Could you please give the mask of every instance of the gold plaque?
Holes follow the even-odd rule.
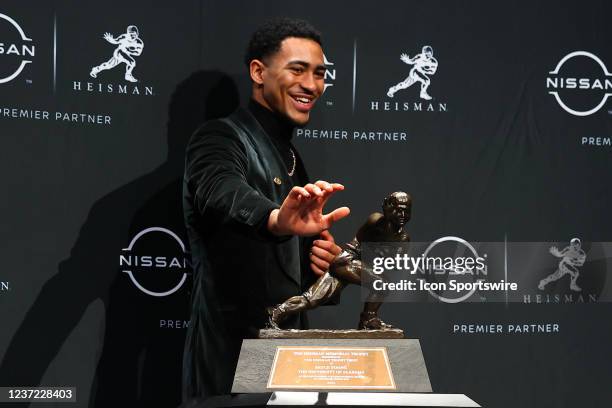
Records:
[[[348,389],[395,390],[396,388],[385,347],[316,347],[302,346],[296,347],[278,346],[268,382],[267,389]]]

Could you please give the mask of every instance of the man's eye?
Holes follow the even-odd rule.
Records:
[[[304,68],[300,67],[292,67],[291,70],[296,73],[300,74],[304,72]]]

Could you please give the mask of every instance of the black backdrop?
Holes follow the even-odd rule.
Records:
[[[288,15],[308,19],[323,32],[329,84],[308,126],[294,137],[312,178],[343,182],[346,187],[329,205],[349,204],[353,214],[332,229],[337,241],[346,241],[387,193],[402,189],[414,197],[413,218],[408,228],[414,240],[425,241],[452,234],[473,241],[548,241],[563,244],[576,235],[584,241],[610,241],[612,107],[607,102],[587,116],[569,112],[587,112],[607,96],[607,66],[612,67],[610,4],[604,1],[445,1],[311,2],[293,5],[278,1],[256,3],[211,1],[153,2],[3,1],[0,9],[0,78],[8,78],[27,60],[22,71],[10,81],[0,81],[1,203],[4,265],[0,272],[0,385],[38,385],[77,386],[78,406],[173,406],[179,403],[181,353],[187,323],[190,279],[180,201],[180,182],[185,141],[201,121],[224,115],[249,97],[249,83],[241,58],[250,33],[267,17]],[[408,336],[420,338],[435,392],[467,394],[483,405],[495,407],[534,406],[609,406],[612,367],[610,305],[572,301],[543,304],[484,304],[394,303],[384,308],[385,318],[404,328]],[[119,35],[135,24],[144,45],[133,72],[139,83],[124,80],[124,64],[90,78],[90,69],[110,58],[116,47],[103,40],[104,32]],[[399,60],[402,53],[415,56],[429,44],[439,65],[428,89],[432,101],[420,99],[418,82],[389,99],[387,89],[407,77],[411,67]],[[310,314],[313,327],[351,327],[356,323],[360,290],[349,287],[333,314],[327,307]],[[453,324],[559,323],[558,334],[454,334]],[[583,78],[586,89],[556,89],[548,79]],[[558,73],[551,73],[564,57],[576,51],[586,52],[566,60]],[[158,257],[149,266],[142,256]]]

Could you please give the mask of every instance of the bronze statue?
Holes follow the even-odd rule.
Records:
[[[350,283],[361,285],[367,274],[377,279],[382,278],[373,274],[372,270],[364,265],[361,259],[361,242],[410,242],[410,237],[404,230],[405,224],[410,220],[412,200],[409,194],[402,192],[394,192],[385,198],[383,202],[383,213],[376,212],[370,215],[365,223],[358,231],[355,237],[332,262],[328,271],[323,275],[305,292],[301,295],[292,297],[282,303],[267,309],[269,318],[268,329],[280,329],[279,324],[289,315],[317,307],[325,303],[341,292]],[[378,311],[382,303],[382,295],[372,294],[365,303],[361,314],[358,329],[363,330],[389,330],[394,328],[383,322],[378,316]]]

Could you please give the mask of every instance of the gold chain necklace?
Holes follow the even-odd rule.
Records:
[[[291,148],[289,149],[292,156],[293,163],[292,166],[291,171],[288,172],[288,174],[291,178],[292,177],[295,171],[296,167],[296,156],[293,150]]]

